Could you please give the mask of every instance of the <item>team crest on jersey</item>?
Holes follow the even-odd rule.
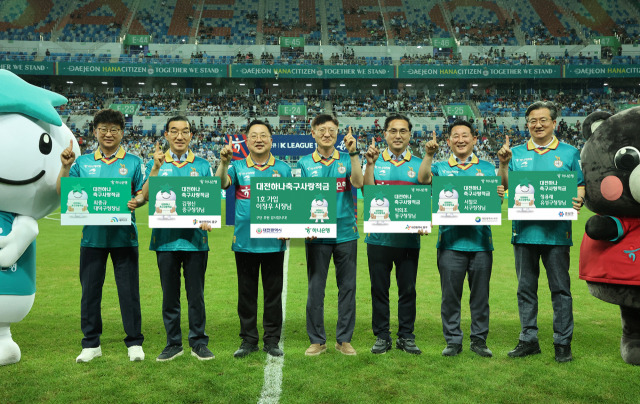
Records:
[[[126,167],[125,164],[120,164],[121,166],[119,170],[119,172],[121,175],[125,175],[129,172],[128,171]]]
[[[346,167],[341,163],[337,163],[339,164],[338,171],[340,174],[344,174],[346,171]]]
[[[192,171],[190,172],[190,176],[196,177],[200,175],[199,174],[196,170],[195,167],[192,167],[191,169]]]
[[[416,174],[414,170],[413,171],[413,167],[409,167],[409,170],[407,174],[409,177],[410,178],[415,178],[416,176]]]
[[[559,168],[563,166],[563,162],[561,160],[559,156],[555,156],[556,159],[553,164],[554,164],[555,167]]]
[[[484,175],[481,171],[480,169],[476,169],[477,171],[476,176],[484,176]]]
[[[273,177],[281,177],[281,174],[276,170],[274,170],[272,176]]]

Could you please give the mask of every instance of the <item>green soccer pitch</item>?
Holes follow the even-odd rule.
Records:
[[[465,336],[462,354],[452,358],[440,356],[445,345],[440,319],[440,294],[435,245],[437,230],[422,239],[417,289],[416,343],[424,352],[416,357],[395,349],[379,357],[368,352],[375,340],[371,330],[371,305],[366,253],[362,232],[358,248],[357,321],[352,343],[359,355],[349,358],[334,350],[337,297],[334,273],[331,269],[326,288],[325,317],[329,351],[318,357],[303,356],[309,343],[305,328],[306,270],[303,240],[292,240],[288,265],[285,324],[283,333],[284,357],[279,401],[285,403],[455,402],[460,403],[526,402],[569,403],[637,403],[640,396],[640,368],[624,364],[618,351],[621,332],[619,309],[589,296],[586,283],[578,279],[579,246],[589,212],[585,210],[574,224],[574,246],[570,253],[575,323],[573,346],[574,362],[559,364],[554,361],[551,301],[545,274],[541,275],[539,290],[539,333],[542,355],[513,360],[506,355],[518,342],[519,326],[516,297],[516,277],[505,203],[503,207],[503,225],[493,228],[495,252],[490,296],[491,312],[490,330],[487,342],[495,357],[484,359],[469,351],[468,289],[463,296],[462,326]],[[209,346],[217,358],[202,363],[190,355],[187,340],[188,326],[184,290],[182,325],[185,355],[164,363],[154,361],[165,345],[165,333],[161,316],[161,288],[154,254],[148,250],[150,232],[145,207],[137,211],[140,237],[140,287],[146,360],[133,363],[128,361],[112,269],[108,268],[102,303],[103,320],[102,357],[81,365],[74,362],[81,350],[80,311],[80,287],[78,275],[80,227],[60,227],[59,212],[41,220],[37,246],[37,291],[34,307],[25,319],[12,327],[13,338],[22,348],[21,363],[0,368],[0,403],[73,402],[155,403],[162,402],[252,403],[260,400],[265,382],[266,354],[261,351],[239,360],[231,356],[239,345],[239,322],[236,311],[237,291],[234,256],[230,249],[233,227],[223,227],[210,233],[210,254],[205,290]],[[397,330],[397,288],[391,285],[391,334]],[[278,394],[265,397],[267,403],[276,398]]]

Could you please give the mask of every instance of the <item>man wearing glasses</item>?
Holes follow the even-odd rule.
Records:
[[[352,194],[352,185],[356,188],[361,188],[363,184],[363,176],[356,140],[352,134],[350,128],[343,141],[348,153],[342,153],[335,149],[338,131],[338,120],[332,116],[324,114],[316,116],[311,123],[311,131],[317,145],[316,151],[300,159],[298,163],[302,177],[326,177],[337,178],[337,237],[330,239],[309,238],[305,242],[307,263],[308,293],[306,311],[306,327],[311,344],[304,354],[308,356],[317,356],[326,351],[326,335],[324,325],[324,304],[325,290],[329,267],[332,255],[336,272],[336,278],[338,289],[338,322],[336,328],[336,340],[335,349],[346,355],[356,355],[356,351],[350,344],[355,324],[355,309],[357,241],[359,237]]]
[[[207,231],[211,230],[210,224],[202,223],[200,228],[192,229],[168,228],[153,228],[150,247],[156,254],[163,294],[162,313],[167,336],[167,345],[156,360],[161,361],[169,361],[184,353],[180,323],[181,316],[180,311],[181,267],[183,267],[188,304],[189,332],[188,338],[192,356],[200,360],[209,360],[215,357],[208,347],[209,337],[205,332],[206,318],[204,298],[204,287],[209,248]],[[169,144],[169,149],[164,153],[157,142],[153,159],[146,164],[146,177],[163,176],[175,176],[179,177],[190,176],[202,177],[213,176],[211,166],[207,160],[195,156],[189,148],[192,134],[187,117],[175,116],[168,120],[165,130],[165,138]],[[148,177],[142,189],[145,200],[149,201],[149,182]]]
[[[512,221],[512,239],[518,283],[517,296],[521,329],[518,345],[508,353],[508,357],[523,357],[541,353],[537,335],[538,331],[537,321],[538,303],[537,293],[541,259],[546,270],[552,300],[555,360],[559,362],[572,361],[571,344],[573,329],[572,298],[570,288],[570,248],[572,241],[570,221]],[[576,171],[578,178],[577,198],[573,198],[573,207],[578,213],[584,202],[584,181],[580,165],[580,155],[577,149],[565,143],[561,143],[554,135],[558,110],[554,103],[539,101],[529,106],[525,114],[530,136],[528,143],[510,149],[508,142],[499,150],[500,161],[510,158],[509,171]]]
[[[126,335],[124,340],[131,361],[142,361],[145,356],[142,345],[144,339],[141,329],[141,317],[139,287],[138,238],[134,210],[146,203],[141,191],[145,180],[140,157],[127,153],[121,146],[125,121],[122,113],[111,109],[106,109],[98,112],[94,117],[93,123],[94,131],[99,146],[94,153],[76,157],[70,146],[61,153],[62,165],[57,183],[57,190],[60,195],[61,177],[106,178],[127,178],[131,180],[132,192],[128,206],[131,212],[131,226],[84,226],[82,234],[80,256],[80,280],[82,288],[81,307],[81,328],[84,335],[82,342],[82,351],[76,359],[78,363],[90,361],[102,355],[100,340],[102,332],[101,303],[107,258],[111,255],[118,294],[123,325]]]
[[[233,356],[237,358],[242,358],[258,350],[257,306],[259,274],[261,270],[264,300],[263,309],[264,346],[263,351],[272,356],[277,357],[285,355],[279,347],[283,320],[282,305],[283,273],[284,253],[286,249],[286,240],[274,238],[250,238],[250,178],[279,177],[291,177],[291,169],[287,164],[274,158],[270,151],[272,146],[271,127],[268,123],[260,120],[251,121],[246,130],[249,155],[244,159],[231,162],[233,151],[231,145],[227,144],[221,151],[220,162],[216,174],[221,180],[221,188],[226,189],[234,183],[236,196],[235,225],[232,248],[235,253],[238,281],[238,313],[240,320],[240,331],[241,345]]]
[[[420,244],[419,234],[412,234],[371,233],[366,236],[368,262],[371,284],[372,306],[372,326],[376,341],[370,351],[375,354],[383,354],[391,349],[389,288],[391,272],[395,263],[398,291],[398,317],[399,327],[397,335],[396,348],[411,354],[421,354],[421,350],[415,344],[414,326],[416,314],[416,284]],[[373,141],[365,155],[367,164],[364,179],[364,185],[418,185],[418,173],[422,160],[412,155],[408,148],[411,137],[412,126],[408,118],[402,115],[391,115],[384,122],[384,134],[388,147],[381,154]],[[367,192],[373,192],[369,187]]]

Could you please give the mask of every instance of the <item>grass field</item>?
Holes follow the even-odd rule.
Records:
[[[469,350],[468,290],[463,297],[464,352],[456,358],[441,357],[445,344],[441,330],[439,277],[436,266],[435,235],[423,237],[418,278],[416,341],[424,353],[416,357],[395,349],[377,357],[368,352],[375,339],[371,331],[371,307],[365,243],[359,240],[357,308],[356,327],[352,343],[359,355],[347,358],[334,350],[337,294],[332,270],[326,292],[325,319],[329,348],[326,354],[313,358],[303,356],[309,342],[305,330],[306,274],[303,240],[291,241],[285,326],[283,334],[285,355],[280,403],[456,402],[461,403],[525,402],[568,403],[637,403],[640,396],[640,368],[626,365],[619,356],[620,324],[619,309],[589,296],[586,283],[578,279],[578,250],[588,212],[583,212],[575,227],[571,267],[573,285],[575,328],[573,344],[574,362],[557,365],[553,354],[551,302],[545,275],[540,278],[539,336],[543,354],[523,359],[510,359],[505,354],[517,344],[519,329],[516,298],[516,280],[510,236],[510,221],[493,228],[495,250],[490,302],[491,316],[488,344],[494,353],[493,359],[480,358]],[[230,248],[233,228],[214,229],[210,237],[210,257],[206,280],[207,329],[216,359],[202,363],[187,353],[171,362],[159,363],[154,360],[165,346],[165,333],[161,317],[161,290],[154,254],[148,251],[150,233],[144,208],[139,210],[141,295],[146,361],[133,363],[128,361],[112,270],[108,269],[103,298],[103,357],[86,364],[74,363],[80,351],[80,287],[78,277],[80,227],[61,227],[58,220],[40,220],[36,301],[30,315],[12,327],[14,339],[20,344],[23,356],[19,364],[0,368],[0,403],[45,402],[182,402],[249,403],[260,400],[267,354],[260,352],[239,361],[231,356],[240,344],[236,309],[237,289],[234,258]],[[397,290],[392,286],[392,334],[397,326]],[[183,310],[183,337],[186,348],[187,316]]]

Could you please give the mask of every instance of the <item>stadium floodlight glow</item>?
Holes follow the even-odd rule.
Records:
[[[137,84],[141,85],[145,85],[145,83],[144,82],[140,82]]]
[[[72,84],[75,82],[71,81],[66,81],[67,84]]]
[[[176,86],[177,86],[177,83],[173,82],[172,81],[171,85]]]
[[[239,86],[244,86],[247,84],[243,83],[239,83]]]
[[[105,81],[101,82],[101,84],[105,85],[109,83],[106,82]]]
[[[206,85],[210,86],[213,84],[209,82],[207,83],[206,84]]]
[[[306,84],[307,87],[311,87],[313,85],[309,83]]]
[[[340,87],[344,87],[347,85],[345,84],[339,84]]]
[[[437,85],[440,87],[444,87],[445,85],[446,84],[441,83]]]
[[[412,84],[405,84],[405,87],[412,87]]]
[[[608,86],[609,84],[608,83],[604,83],[604,86]]]
[[[280,85],[277,83],[275,83],[271,86],[277,87]]]
[[[372,87],[376,87],[379,85],[377,84],[372,84]]]
[[[472,84],[472,87],[478,87],[478,84],[474,84],[476,83]]]

